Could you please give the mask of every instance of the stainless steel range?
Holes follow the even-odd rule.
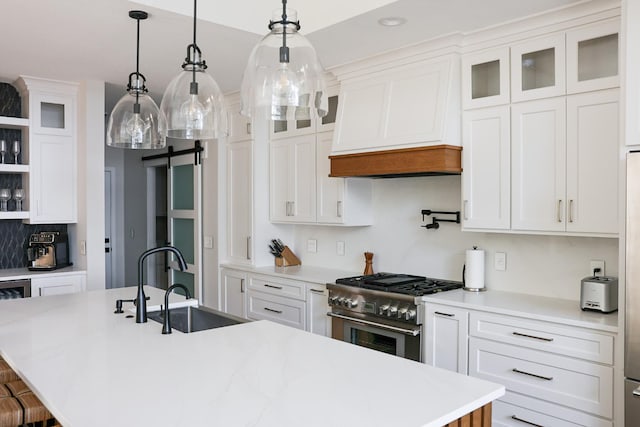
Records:
[[[336,280],[336,284],[327,284],[331,312],[327,314],[332,317],[332,337],[358,345],[417,361],[422,361],[422,324],[423,314],[420,307],[415,302],[415,298],[423,295],[460,288],[464,285],[460,282],[441,280],[403,274],[379,273],[372,275],[351,277]]]

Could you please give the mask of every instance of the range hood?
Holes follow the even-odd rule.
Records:
[[[388,178],[396,177],[444,175],[454,175],[462,173],[461,160],[461,147],[449,145],[434,145],[432,146],[368,152],[329,156],[331,165],[330,172],[330,177],[384,177]]]

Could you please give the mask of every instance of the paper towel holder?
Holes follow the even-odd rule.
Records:
[[[487,288],[486,287],[478,288],[471,288],[466,286],[465,274],[466,268],[466,264],[467,263],[463,264],[462,277],[463,290],[465,291],[472,292],[483,292],[487,290]],[[477,246],[473,246],[473,250],[477,250]]]

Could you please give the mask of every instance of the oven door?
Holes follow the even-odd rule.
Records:
[[[332,337],[346,342],[416,361],[422,361],[421,352],[421,339],[422,333],[421,326],[417,325],[405,327],[399,327],[368,320],[354,318],[335,313],[328,313],[332,318]]]

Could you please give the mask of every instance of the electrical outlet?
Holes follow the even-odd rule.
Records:
[[[85,240],[81,240],[80,243],[80,254],[82,255],[86,255],[86,242]]]
[[[204,243],[204,248],[211,249],[213,249],[213,237],[211,236],[204,236],[204,240],[203,245]]]
[[[336,251],[337,255],[342,256],[346,255],[345,254],[345,242],[343,241],[337,241],[336,244]]]
[[[309,239],[307,242],[307,252],[314,253],[318,252],[317,251],[317,240],[315,239]]]
[[[506,271],[506,253],[502,252],[496,252],[494,258],[494,267],[496,271]]]
[[[590,263],[590,268],[589,275],[600,276],[604,276],[605,274],[605,264],[604,260],[591,260]],[[598,272],[594,273],[595,269],[600,269]]]

